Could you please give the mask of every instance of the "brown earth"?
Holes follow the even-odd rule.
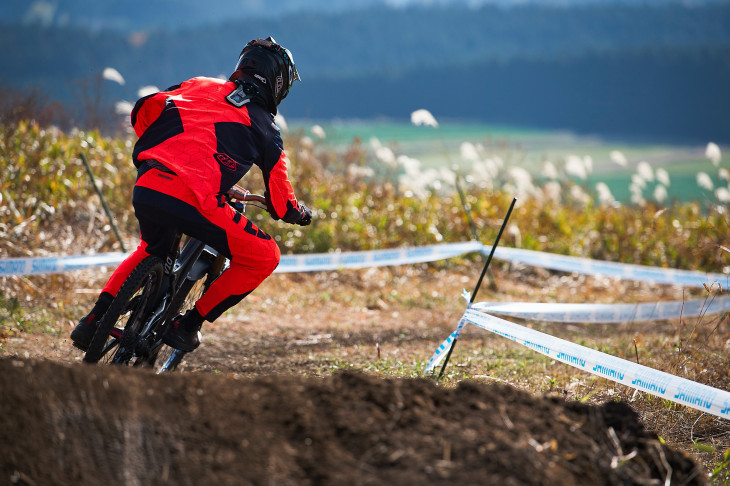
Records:
[[[599,407],[533,397],[508,385],[463,382],[454,389],[444,389],[425,379],[384,379],[347,371],[325,378],[283,376],[241,380],[195,373],[160,376],[138,371],[9,358],[0,360],[1,422],[0,477],[24,484],[379,484],[535,484],[568,485],[599,484],[649,484],[649,480],[671,478],[674,484],[703,484],[692,460],[666,447],[644,430],[635,414],[626,404],[611,402]]]
[[[66,338],[73,322],[91,302],[93,292],[109,273],[95,272],[73,280],[55,282],[58,294],[77,295],[57,310],[67,319],[5,336],[0,351],[0,484],[383,484],[577,484],[707,484],[706,471],[689,456],[660,442],[655,432],[649,431],[625,397],[605,387],[586,404],[574,399],[575,377],[565,377],[559,392],[547,396],[527,392],[516,387],[557,376],[568,367],[546,360],[530,367],[530,377],[497,378],[496,357],[511,356],[526,363],[533,359],[530,351],[475,330],[466,333],[451,363],[448,385],[403,376],[417,376],[433,350],[455,326],[464,307],[457,295],[478,274],[479,261],[447,267],[429,266],[304,275],[275,275],[236,309],[205,329],[204,345],[188,357],[181,373],[158,376],[146,370],[84,365]],[[483,289],[483,300],[586,301],[586,295],[602,302],[682,297],[681,289],[661,289],[599,280],[519,272],[512,267],[510,275],[497,268],[498,289]],[[616,328],[594,331],[582,327],[577,330],[595,341],[617,339]],[[673,326],[642,329],[642,339],[668,334]],[[469,380],[456,376],[468,368]],[[609,400],[599,404],[598,394]]]

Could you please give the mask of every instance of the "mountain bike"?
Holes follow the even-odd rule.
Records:
[[[161,341],[173,317],[191,308],[213,282],[229,265],[227,258],[200,240],[178,233],[164,261],[156,256],[148,256],[139,263],[127,278],[100,321],[83,359],[87,363],[104,363],[153,367],[157,373],[173,371],[178,367],[186,352],[169,347]],[[251,193],[235,185],[226,195],[226,200],[238,213],[245,213],[247,202],[266,211],[264,196]]]

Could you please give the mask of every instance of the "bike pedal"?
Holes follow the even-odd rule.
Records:
[[[110,336],[116,339],[121,339],[121,338],[123,334],[123,330],[117,328],[113,328],[110,333]]]

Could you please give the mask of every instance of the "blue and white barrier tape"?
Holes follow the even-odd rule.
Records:
[[[453,342],[460,337],[460,333],[468,322],[462,318],[456,328],[444,341],[438,348],[427,364],[426,372],[432,371],[435,367],[446,355]]]
[[[469,307],[460,322],[467,321],[481,328],[512,340],[544,355],[579,369],[656,396],[726,419],[730,419],[730,392],[711,387],[625,360],[530,329],[478,311]],[[445,356],[447,347],[443,349],[441,345],[427,364],[426,373],[431,372]]]
[[[730,296],[725,296],[711,298],[682,301],[630,304],[595,304],[527,303],[512,302],[504,303],[480,303],[472,305],[472,309],[488,313],[540,321],[571,323],[610,323],[641,322],[661,320],[677,319],[682,317],[691,318],[707,315],[714,315],[724,312],[730,311]]]
[[[519,249],[498,247],[494,256],[498,259],[562,271],[668,284],[677,284],[690,287],[700,287],[718,282],[727,287],[730,280],[730,275],[659,268],[586,259]],[[276,273],[353,269],[429,262],[478,251],[489,252],[492,248],[475,241],[383,250],[295,255],[283,255]],[[88,256],[0,259],[0,276],[48,274],[119,263],[126,256],[120,252]]]
[[[710,285],[716,281],[726,287],[730,286],[730,275],[683,270],[652,267],[648,266],[604,261],[513,248],[497,247],[493,257],[502,260],[555,270],[596,276],[617,277],[625,280],[644,281],[666,284],[675,284],[690,287],[701,287],[705,284]],[[482,251],[486,253],[491,252],[491,246],[485,245]]]
[[[129,255],[124,253],[119,252],[117,253],[108,253],[93,255],[85,255],[62,257],[20,258],[0,259],[0,276],[25,275],[34,275],[58,273],[109,265],[115,265],[120,263]]]
[[[381,250],[293,255],[282,255],[280,263],[275,273],[285,273],[365,268],[431,262],[480,251],[483,245],[478,242],[463,242],[416,247],[402,248],[388,250]],[[0,276],[50,274],[120,263],[129,254],[119,253],[107,253],[88,256],[83,255],[66,257],[18,258],[0,259]]]
[[[283,273],[365,268],[384,266],[389,266],[437,261],[469,253],[481,251],[483,244],[475,242],[454,243],[395,249],[389,250],[381,250],[346,252],[338,252],[322,254],[282,255],[280,263],[274,273]]]

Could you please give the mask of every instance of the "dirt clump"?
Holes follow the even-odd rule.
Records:
[[[339,372],[323,378],[281,375],[239,379],[207,373],[181,373],[159,376],[144,370],[7,357],[0,360],[0,483],[36,485],[159,484],[309,484],[398,485],[402,484],[605,485],[648,484],[707,484],[703,472],[689,457],[666,446],[644,428],[628,404],[612,401],[599,406],[565,401],[556,397],[537,397],[504,384],[487,385],[466,381],[450,389],[425,379],[385,379],[354,372]]]

